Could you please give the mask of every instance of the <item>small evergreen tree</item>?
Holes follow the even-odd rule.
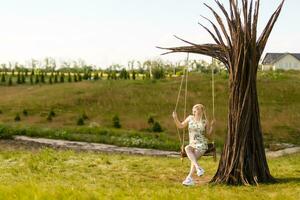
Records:
[[[155,122],[153,117],[151,115],[148,119],[148,123],[151,127],[154,123]]]
[[[78,82],[78,79],[76,74],[74,74],[74,82]]]
[[[77,120],[77,125],[80,126],[84,125],[84,120],[81,115]]]
[[[152,131],[155,132],[162,132],[162,128],[160,124],[158,123],[160,122],[154,122],[152,127]]]
[[[41,83],[45,83],[45,76],[43,72],[41,74]]]
[[[64,83],[64,73],[61,73],[60,78],[60,82],[63,83]]]
[[[94,77],[94,80],[99,80],[99,76],[98,72],[95,72],[94,75],[93,79]]]
[[[22,72],[21,80],[22,84],[25,84],[26,82],[26,77]]]
[[[35,76],[35,84],[38,84],[39,82],[39,75],[37,73]]]
[[[54,83],[58,83],[58,76],[57,71],[54,76]]]
[[[16,122],[21,121],[21,117],[20,117],[19,113],[17,113],[14,119]]]
[[[80,73],[78,73],[78,81],[81,82],[82,81],[82,77]]]
[[[12,79],[12,75],[10,75],[9,78],[8,85],[11,86],[13,85]]]
[[[28,112],[25,108],[23,111],[23,115],[26,116],[28,116]]]
[[[6,82],[5,74],[3,72],[1,75],[1,82],[4,83]]]
[[[33,84],[33,76],[34,75],[30,74],[30,84]]]
[[[54,83],[52,81],[52,76],[50,76],[49,79],[49,84],[50,84]]]
[[[22,83],[21,80],[20,72],[18,72],[17,75],[17,84],[21,84]]]
[[[51,110],[50,110],[48,115],[52,117],[55,117],[56,115],[56,114],[52,108]]]
[[[68,72],[68,82],[72,82],[72,80],[70,72]]]
[[[119,115],[115,115],[112,119],[114,129],[115,128],[121,128],[120,120],[118,116]]]
[[[136,73],[133,69],[132,74],[132,79],[135,80],[136,80]]]

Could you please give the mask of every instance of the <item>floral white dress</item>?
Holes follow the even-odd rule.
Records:
[[[208,140],[205,136],[204,134],[205,132],[205,128],[207,121],[205,120],[196,121],[194,118],[194,116],[190,115],[192,116],[189,116],[188,126],[189,134],[189,145],[198,150],[203,154],[207,151],[208,147]]]

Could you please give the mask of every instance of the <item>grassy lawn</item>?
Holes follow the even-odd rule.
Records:
[[[90,199],[202,199],[287,199],[300,199],[300,154],[292,155],[280,158],[268,160],[269,166],[273,176],[277,178],[279,182],[275,184],[254,186],[242,186],[232,187],[221,185],[214,186],[206,184],[215,173],[217,166],[217,162],[213,162],[212,158],[204,158],[200,160],[200,164],[206,169],[206,174],[202,178],[195,177],[197,185],[189,188],[181,185],[181,182],[185,177],[189,169],[189,163],[185,159],[182,165],[179,158],[148,157],[125,155],[114,155],[84,152],[64,151],[58,151],[51,149],[37,149],[11,148],[3,142],[2,143],[0,154],[0,199]]]

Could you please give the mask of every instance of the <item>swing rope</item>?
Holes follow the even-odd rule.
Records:
[[[213,63],[211,69],[212,67],[212,110],[213,120],[215,120],[215,92],[214,77],[214,66]],[[214,134],[213,132],[211,137],[213,138],[212,144],[213,143],[214,145],[214,139],[213,135],[214,137],[213,133]]]
[[[185,85],[184,104],[184,120],[186,117],[187,97],[188,79],[188,68],[189,54],[188,52],[186,62],[186,66],[183,71],[184,73],[181,79],[181,81],[178,93],[175,107],[174,111],[177,112],[177,110],[181,93],[184,80],[185,81]],[[215,119],[215,96],[214,75],[214,68],[212,64],[212,111],[213,119]],[[180,132],[177,126],[176,126],[178,137],[180,141],[181,146],[181,150],[183,151],[185,139],[184,137],[185,135],[185,129],[183,129],[182,133],[182,137],[180,136]],[[214,144],[214,136],[213,139],[212,143]]]

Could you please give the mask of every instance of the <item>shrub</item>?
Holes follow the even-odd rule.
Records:
[[[136,78],[136,73],[133,69],[132,74],[132,79],[135,80]]]
[[[55,73],[54,78],[54,83],[58,83],[58,77],[57,73]]]
[[[49,112],[48,116],[55,117],[56,115],[56,114],[52,108]]]
[[[52,76],[50,76],[49,79],[49,84],[50,84],[54,83],[52,81]]]
[[[9,76],[9,78],[8,85],[11,86],[13,85],[12,78],[12,76]]]
[[[60,80],[61,83],[65,82],[64,81],[64,75],[65,74],[61,73]]]
[[[26,116],[28,116],[28,112],[25,108],[23,111],[23,115]]]
[[[68,74],[68,82],[72,82],[72,80],[70,72]]]
[[[77,76],[78,75],[74,74],[74,82],[78,82]]]
[[[165,71],[163,67],[154,67],[152,70],[152,74],[154,79],[161,79],[165,78]]]
[[[5,75],[6,74],[2,73],[1,78],[1,82],[4,83],[6,82]]]
[[[21,119],[19,113],[17,113],[14,120],[17,122],[22,120]]]
[[[30,84],[33,84],[33,75],[31,73],[30,78]]]
[[[125,70],[127,69],[123,68],[120,73],[119,78],[122,79],[128,79],[129,73]]]
[[[39,77],[36,73],[35,78],[35,84],[38,84],[39,82]]]
[[[26,83],[26,78],[24,74],[22,74],[21,79],[22,84]]]
[[[82,81],[82,77],[81,74],[78,73],[78,81],[81,82]]]
[[[148,119],[148,123],[149,125],[153,125],[154,123],[154,119],[151,115]]]
[[[4,111],[0,110],[0,114],[3,114],[3,112]]]
[[[17,77],[17,84],[21,84],[21,77],[20,72],[18,72]]]
[[[45,83],[45,76],[43,72],[41,75],[41,83]]]
[[[95,80],[99,80],[99,76],[98,72],[95,72],[93,78]]]
[[[77,125],[80,126],[84,125],[84,120],[82,116],[80,116],[77,120]]]
[[[118,116],[119,115],[115,115],[112,119],[113,125],[113,127],[117,128],[121,128],[120,120]]]
[[[155,132],[162,132],[162,128],[160,124],[158,123],[160,122],[154,122],[152,127],[152,131]]]

